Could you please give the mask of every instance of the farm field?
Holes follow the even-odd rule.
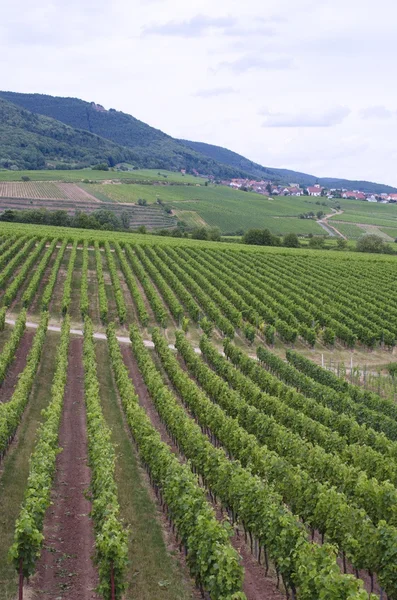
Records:
[[[92,169],[70,170],[53,170],[42,170],[22,171],[0,170],[0,181],[21,181],[21,176],[27,176],[33,181],[51,181],[80,182],[85,179],[94,180],[101,180],[120,179],[142,181],[140,180],[155,181],[167,181],[179,183],[194,183],[203,182],[202,179],[189,175],[182,175],[181,173],[164,170],[148,169],[143,169],[125,172],[126,171],[104,171]]]
[[[397,339],[397,282],[394,257],[280,248],[254,248],[229,244],[1,223],[0,234],[0,598],[14,599],[22,589],[25,598],[183,600],[201,598],[240,600],[318,600],[327,589],[327,600],[360,600],[397,597],[397,581],[391,556],[397,540],[395,508],[397,500],[397,405],[387,393],[381,396],[318,366],[323,358],[375,366],[393,361]]]
[[[343,211],[343,214],[334,216],[329,219],[334,220],[384,226],[392,226],[394,222],[397,222],[397,204],[389,204],[371,203],[362,201],[348,200],[337,200]]]

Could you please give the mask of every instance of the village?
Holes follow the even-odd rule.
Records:
[[[244,179],[233,179],[229,181],[222,181],[222,184],[227,185],[232,188],[247,191],[252,191],[267,196],[302,196],[325,197],[329,199],[338,198],[359,200],[371,202],[384,203],[397,203],[397,194],[379,193],[381,194],[367,193],[357,190],[338,189],[334,188],[330,189],[323,187],[319,184],[307,187],[302,187],[296,183],[292,183],[288,186],[276,185],[273,182],[264,180],[260,181]]]

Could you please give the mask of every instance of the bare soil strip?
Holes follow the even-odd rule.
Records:
[[[60,430],[59,443],[63,450],[57,457],[57,470],[53,488],[53,504],[47,512],[44,524],[45,543],[37,568],[37,572],[30,586],[34,598],[43,598],[69,600],[92,600],[100,598],[94,591],[98,583],[98,577],[91,558],[94,550],[94,536],[92,523],[89,517],[91,505],[84,495],[90,484],[90,470],[88,466],[86,426],[86,415],[85,411],[82,354],[82,339],[71,339],[69,354],[68,375]]]
[[[276,586],[276,582],[273,578],[264,576],[264,568],[258,564],[250,552],[244,541],[244,538],[234,535],[231,539],[232,546],[240,553],[245,573],[243,589],[246,595],[248,600],[285,600],[285,596]],[[159,416],[151,399],[138,367],[135,359],[132,354],[131,349],[127,346],[121,346],[124,361],[129,370],[130,376],[134,384],[141,405],[145,410],[149,417],[153,425],[159,432],[163,441],[169,445],[174,453],[181,458],[177,447],[173,442]],[[214,508],[218,508],[217,515],[220,518],[219,506]]]
[[[26,364],[26,361],[35,333],[26,329],[17,348],[15,357],[8,369],[5,379],[0,386],[0,403],[8,402],[11,398],[18,380],[19,375],[23,370]]]

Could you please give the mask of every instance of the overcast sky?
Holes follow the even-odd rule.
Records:
[[[224,146],[266,166],[290,168],[318,175],[370,180],[397,185],[397,81],[396,76],[397,38],[396,34],[397,4],[395,0],[152,0],[141,1],[133,0],[14,0],[2,3],[0,26],[0,60],[1,88],[5,90],[77,97],[123,111],[174,136]]]

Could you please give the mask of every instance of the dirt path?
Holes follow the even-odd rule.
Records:
[[[26,364],[26,360],[35,334],[34,332],[25,330],[18,346],[14,360],[12,361],[4,380],[0,387],[0,403],[4,403],[9,401],[15,389],[20,374],[23,370]]]
[[[342,238],[343,239],[347,240],[347,237],[342,234],[335,226],[331,225],[328,221],[329,218],[334,216],[343,214],[344,210],[340,210],[338,211],[334,210],[334,212],[330,214],[325,215],[322,219],[318,220],[318,224],[326,230],[331,230],[336,233],[336,235]]]
[[[90,481],[90,470],[87,464],[87,450],[86,419],[84,399],[82,352],[82,339],[71,339],[67,384],[65,393],[64,408],[60,430],[59,442],[63,450],[57,457],[57,470],[53,488],[53,504],[46,513],[44,525],[45,542],[37,568],[37,573],[32,581],[31,588],[34,598],[41,598],[69,600],[89,600],[100,599],[94,591],[98,583],[98,577],[91,559],[94,546],[94,537],[92,523],[88,515],[91,507],[90,502],[84,496]]]
[[[285,600],[285,596],[277,589],[275,581],[270,577],[266,578],[264,575],[264,568],[260,566],[251,554],[242,537],[235,535],[231,539],[232,545],[240,554],[245,572],[243,588],[248,600]],[[184,462],[184,458],[180,454],[179,450],[172,440],[160,418],[151,399],[138,367],[135,359],[132,354],[131,349],[127,346],[121,346],[122,355],[129,372],[139,398],[140,405],[144,408],[150,419],[153,426],[159,431],[162,441],[168,444],[181,461]],[[217,509],[217,515],[220,519],[220,512],[218,507],[213,507]]]

